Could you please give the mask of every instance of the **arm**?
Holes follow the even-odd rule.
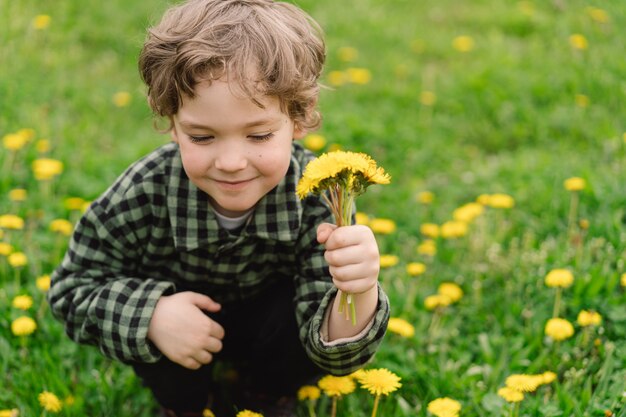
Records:
[[[104,210],[100,202],[95,202],[77,225],[62,264],[53,272],[51,286],[47,295],[53,315],[64,322],[66,333],[76,342],[97,345],[106,356],[123,361],[141,361],[150,362],[158,360],[160,353],[147,339],[148,326],[156,303],[162,295],[174,292],[174,283],[139,277],[134,272],[137,261],[141,255],[140,250],[145,243],[132,232],[132,226],[119,214]]]
[[[333,279],[333,283],[339,290],[351,295],[357,307],[356,326],[346,319],[344,314],[338,312],[340,298],[339,293],[335,296],[332,309],[330,310],[328,334],[330,342],[337,339],[350,337],[359,334],[371,320],[375,313],[378,305],[378,276],[380,267],[378,247],[371,229],[365,226],[356,225],[339,228],[329,223],[322,223],[317,230],[317,238],[320,243],[325,244],[325,258],[329,265],[329,271]]]
[[[346,375],[360,368],[372,358],[384,336],[389,318],[389,301],[377,282],[377,273],[372,288],[357,296],[358,330],[343,315],[336,315],[336,303],[339,299],[338,292],[329,273],[329,265],[325,258],[325,247],[318,242],[317,228],[320,223],[333,220],[326,206],[312,198],[308,200],[301,228],[301,236],[298,243],[299,273],[296,277],[296,316],[300,325],[300,338],[310,359],[321,368],[335,375]],[[335,322],[328,327],[333,327],[332,339],[353,336],[365,327],[371,324],[361,337],[330,344],[322,340],[321,332],[326,313],[335,315]],[[348,290],[358,289],[343,287]]]

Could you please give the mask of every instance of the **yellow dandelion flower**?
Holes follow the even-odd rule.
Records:
[[[454,239],[462,237],[466,235],[468,231],[468,226],[466,223],[458,221],[447,221],[441,225],[440,232],[442,237],[446,239]]]
[[[422,274],[426,271],[426,266],[424,263],[418,262],[412,262],[408,264],[407,265],[406,270],[409,275],[414,276],[418,276]]]
[[[583,230],[588,230],[590,225],[590,223],[588,219],[580,219],[579,222],[579,227]]]
[[[431,91],[421,91],[419,100],[422,105],[427,106],[433,106],[436,102],[437,98],[435,93]]]
[[[368,225],[370,221],[370,219],[368,215],[362,212],[356,212],[355,217],[355,223],[359,225]]]
[[[453,301],[448,296],[441,294],[431,295],[426,297],[424,301],[424,305],[427,310],[433,310],[440,307],[445,307],[450,305]]]
[[[588,42],[585,36],[581,34],[572,34],[569,38],[569,42],[572,48],[580,50],[584,50],[588,48]]]
[[[369,225],[373,232],[379,234],[390,234],[396,232],[396,224],[393,220],[384,218],[375,218],[370,220]]]
[[[361,368],[359,369],[358,369],[349,375],[348,376],[358,381],[365,371],[365,370]]]
[[[0,228],[7,229],[20,230],[24,228],[24,220],[20,217],[16,215],[8,214],[0,215]]]
[[[36,148],[37,152],[41,154],[49,152],[51,149],[51,143],[49,139],[41,139],[36,142]]]
[[[521,402],[524,398],[524,394],[521,392],[517,390],[513,389],[509,387],[503,387],[498,390],[496,393],[506,401],[512,403]]]
[[[43,275],[36,278],[36,287],[40,290],[44,292],[48,291],[50,287],[51,282],[51,278],[50,275]]]
[[[340,86],[344,84],[348,81],[347,79],[347,75],[342,71],[335,70],[329,72],[327,77],[329,85],[337,87]]]
[[[545,284],[549,287],[557,287],[566,288],[571,286],[574,280],[572,272],[566,269],[559,269],[552,269],[545,277]]]
[[[398,264],[399,260],[398,256],[394,255],[386,254],[382,254],[384,255],[380,255],[380,267],[383,268],[387,268],[392,267]]]
[[[609,21],[609,17],[608,13],[604,10],[596,7],[587,7],[586,10],[587,14],[591,17],[592,20],[598,23],[606,23]]]
[[[449,298],[452,303],[459,301],[463,296],[463,292],[460,286],[454,283],[447,282],[439,285],[438,290],[438,294],[443,295]]]
[[[85,201],[85,200],[79,197],[69,197],[65,199],[64,200],[64,207],[68,210],[81,210]]]
[[[428,403],[427,410],[429,412],[437,417],[457,417],[461,409],[461,404],[457,401],[447,397],[443,397],[434,400]]]
[[[126,91],[119,91],[113,94],[112,100],[113,104],[117,107],[126,107],[130,104],[132,97],[130,93]]]
[[[620,282],[622,287],[626,287],[626,273],[623,273],[620,278]]]
[[[417,194],[416,198],[418,202],[427,205],[427,204],[431,204],[434,200],[435,196],[433,192],[429,191],[422,191]]]
[[[9,198],[11,201],[18,202],[25,201],[27,197],[27,190],[23,189],[13,189],[9,191]]]
[[[15,252],[10,254],[7,258],[8,262],[11,266],[15,268],[19,268],[24,266],[28,264],[28,259],[26,255],[22,252]]]
[[[370,83],[371,79],[372,79],[372,75],[369,69],[363,68],[347,68],[346,71],[347,78],[351,83],[356,84],[364,85]]]
[[[375,161],[366,154],[342,151],[337,151],[323,154],[309,163],[306,167],[301,180],[297,187],[297,193],[300,198],[304,198],[308,193],[317,193],[334,186],[339,186],[356,195],[361,194],[371,184],[386,184],[390,183],[390,178],[381,167],[377,166]]]
[[[32,21],[32,26],[37,30],[43,30],[47,29],[50,25],[51,21],[51,17],[48,15],[44,14],[40,14],[40,15],[35,16]]]
[[[25,295],[20,295],[13,298],[12,305],[13,307],[22,310],[27,310],[31,308],[33,304],[33,300],[31,296]]]
[[[36,180],[47,180],[51,179],[56,176],[60,175],[63,171],[63,163],[57,160],[48,158],[42,158],[33,160],[32,167]]]
[[[471,202],[457,208],[453,212],[453,219],[460,222],[469,223],[473,221],[484,212],[484,206],[481,204],[475,202]]]
[[[324,136],[317,134],[310,134],[304,138],[303,143],[306,148],[314,152],[319,151],[325,147],[327,142]]]
[[[529,16],[529,17],[534,15],[535,11],[535,9],[533,3],[529,1],[523,0],[518,2],[518,8],[524,15]]]
[[[62,408],[62,403],[56,395],[47,391],[45,391],[39,394],[38,399],[40,404],[45,410],[49,412],[56,413],[60,412]]]
[[[350,47],[346,46],[345,47],[341,47],[338,51],[339,59],[344,62],[350,62],[355,61],[358,57],[359,54],[357,49],[353,47]]]
[[[570,337],[574,334],[574,328],[570,322],[564,319],[560,318],[552,318],[546,323],[545,330],[545,334],[551,338],[556,341],[561,341],[566,339]]]
[[[263,417],[263,415],[259,413],[251,411],[252,410],[245,410],[239,411],[236,415],[236,417]]]
[[[401,387],[402,384],[400,382],[401,378],[389,370],[382,368],[377,369],[365,370],[359,378],[359,382],[362,388],[366,389],[373,395],[387,395]]]
[[[488,196],[487,205],[493,208],[500,208],[505,209],[512,208],[515,203],[514,198],[509,195],[501,193],[497,193]]]
[[[590,100],[588,96],[583,94],[576,94],[575,97],[575,103],[578,107],[585,108],[589,106],[590,102]]]
[[[15,133],[10,133],[3,136],[3,145],[7,150],[15,152],[19,150],[25,146],[28,142],[27,138],[22,135]]]
[[[461,35],[454,38],[452,42],[452,45],[454,49],[460,52],[466,53],[471,51],[474,49],[475,43],[473,38],[469,36],[465,35]]]
[[[11,330],[14,336],[27,336],[33,333],[37,329],[37,325],[35,321],[31,317],[25,316],[20,316],[14,320],[11,324]]]
[[[65,219],[56,219],[51,222],[49,227],[50,231],[58,233],[67,236],[71,235],[74,227],[71,222]]]
[[[426,239],[428,240],[425,240],[417,246],[416,251],[417,253],[421,255],[433,256],[437,253],[436,245],[435,241],[431,239]]]
[[[434,223],[425,223],[420,225],[420,233],[427,237],[432,238],[437,238],[440,234],[440,226]]]
[[[580,326],[584,327],[591,326],[597,326],[601,324],[602,320],[602,316],[598,313],[594,311],[581,310],[577,317],[577,322]]]
[[[320,389],[316,386],[309,385],[305,385],[300,388],[297,393],[297,397],[299,401],[310,400],[315,401],[320,397],[321,393]]]
[[[215,415],[211,409],[207,408],[205,408],[202,413],[202,416],[205,417],[215,417]]]
[[[541,385],[543,380],[541,376],[536,375],[522,374],[513,374],[506,378],[505,383],[506,387],[507,387],[520,392],[533,392]]]
[[[542,382],[542,384],[548,384],[554,381],[554,379],[555,381],[557,376],[556,373],[549,371],[543,372],[545,373],[540,374]]]
[[[388,322],[387,330],[391,332],[407,338],[413,337],[415,333],[415,327],[407,321],[401,318],[391,317]]]
[[[35,130],[31,128],[21,128],[23,129],[19,129],[16,133],[21,136],[28,142],[30,142],[35,136]]]
[[[573,177],[566,179],[564,182],[564,188],[569,191],[580,191],[584,189],[586,185],[586,183],[584,179],[579,177]]]
[[[8,256],[13,250],[13,246],[5,242],[0,242],[0,255],[4,256]]]
[[[2,409],[4,410],[0,410],[0,417],[19,417],[19,410],[17,409]]]
[[[325,394],[330,397],[337,397],[342,395],[346,395],[351,393],[355,390],[356,386],[355,382],[351,377],[345,376],[341,377],[330,375],[326,375],[318,381],[318,385]]]

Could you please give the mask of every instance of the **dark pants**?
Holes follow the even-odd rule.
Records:
[[[223,307],[219,313],[209,315],[225,328],[222,351],[216,354],[212,363],[194,371],[183,367],[163,357],[160,361],[151,364],[141,363],[133,364],[134,371],[152,391],[157,401],[162,407],[179,412],[202,411],[207,405],[207,400],[211,394],[216,402],[211,406],[217,409],[228,409],[232,411],[234,405],[241,409],[246,404],[236,404],[238,395],[247,390],[272,398],[295,395],[297,389],[323,374],[322,370],[314,365],[307,357],[298,337],[298,329],[295,319],[293,302],[294,292],[292,285],[279,285],[255,299],[234,308]]]

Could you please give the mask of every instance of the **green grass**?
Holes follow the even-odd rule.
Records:
[[[545,2],[414,0],[301,0],[297,3],[319,21],[327,35],[328,57],[327,72],[355,67],[366,68],[373,74],[370,84],[348,84],[324,90],[320,102],[325,121],[320,132],[330,143],[371,154],[393,177],[392,185],[371,187],[358,201],[361,210],[373,217],[391,218],[398,224],[396,233],[378,236],[382,253],[398,255],[400,264],[383,270],[380,278],[392,302],[392,316],[404,318],[416,327],[415,337],[405,338],[389,333],[371,367],[385,367],[401,376],[403,387],[381,401],[378,416],[425,416],[428,402],[443,396],[460,401],[463,416],[508,415],[510,408],[495,394],[509,374],[555,371],[558,380],[525,397],[518,414],[524,416],[603,416],[606,410],[626,416],[626,294],[619,277],[626,272],[626,60],[626,4],[616,1],[553,0]],[[135,63],[147,25],[157,20],[167,3],[112,0],[92,5],[74,0],[48,2],[0,0],[0,137],[27,127],[35,131],[34,140],[14,155],[2,146],[0,155],[0,214],[16,214],[26,220],[23,231],[5,231],[3,239],[28,256],[29,263],[17,273],[0,254],[0,410],[17,408],[23,417],[43,414],[36,395],[45,390],[75,401],[64,406],[61,416],[153,416],[152,399],[127,368],[103,358],[95,348],[75,345],[51,316],[34,279],[53,270],[67,242],[47,229],[51,219],[77,217],[62,204],[67,197],[95,198],[134,160],[170,139],[155,132]],[[431,258],[416,253],[422,223],[450,221],[454,209],[484,194],[502,192],[515,198],[515,208],[505,210],[489,209],[472,224],[466,237],[436,240],[437,254]],[[574,337],[555,345],[542,332],[552,313],[554,293],[542,280],[552,268],[571,268],[576,283],[564,291],[561,316],[574,323],[580,309],[596,309],[604,322],[592,331],[591,345],[583,345],[583,330],[576,324]],[[48,138],[53,146],[47,156],[63,161],[65,171],[49,185],[34,180],[29,164],[39,156],[34,143]],[[440,282],[454,282],[462,287],[465,297],[438,314],[439,326],[431,326],[434,314],[423,307],[424,298],[435,293]],[[589,220],[589,229],[568,228],[571,193],[563,188],[564,179],[580,175],[588,184],[580,194],[577,218]],[[363,389],[339,402],[339,416],[370,416],[373,400]],[[38,328],[33,335],[21,339],[11,334],[10,323],[22,314],[35,318]],[[451,41],[460,34],[472,37],[476,47],[466,54],[455,50]],[[24,313],[10,305],[18,294],[32,295],[35,306]],[[31,27],[31,20],[40,13],[52,16],[50,28],[38,32]],[[407,276],[405,264],[418,261],[426,263],[427,271],[418,278]],[[133,97],[128,107],[118,108],[111,101],[116,91],[129,91]],[[571,34],[584,34],[589,48],[576,51],[568,42]],[[605,24],[593,20],[587,9],[591,6],[605,10],[610,19]],[[14,188],[26,188],[29,197],[23,202],[12,202],[7,195]],[[354,62],[341,61],[339,50],[346,46],[356,48],[358,56]],[[417,203],[416,194],[426,190],[436,194],[431,205]],[[420,94],[427,90],[437,95],[434,105],[420,104]],[[318,404],[318,417],[329,416],[327,399]],[[577,105],[577,94],[588,98],[588,106]]]

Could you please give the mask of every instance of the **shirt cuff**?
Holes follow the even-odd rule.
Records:
[[[328,341],[329,339],[328,332],[331,308],[333,308],[333,303],[331,303],[326,310],[322,324],[320,328],[320,339],[324,347],[330,347],[335,346],[346,343],[353,342],[357,341],[363,338],[371,329],[374,323],[375,315],[372,318],[365,327],[365,328],[355,335],[350,337],[340,338],[332,341]]]

